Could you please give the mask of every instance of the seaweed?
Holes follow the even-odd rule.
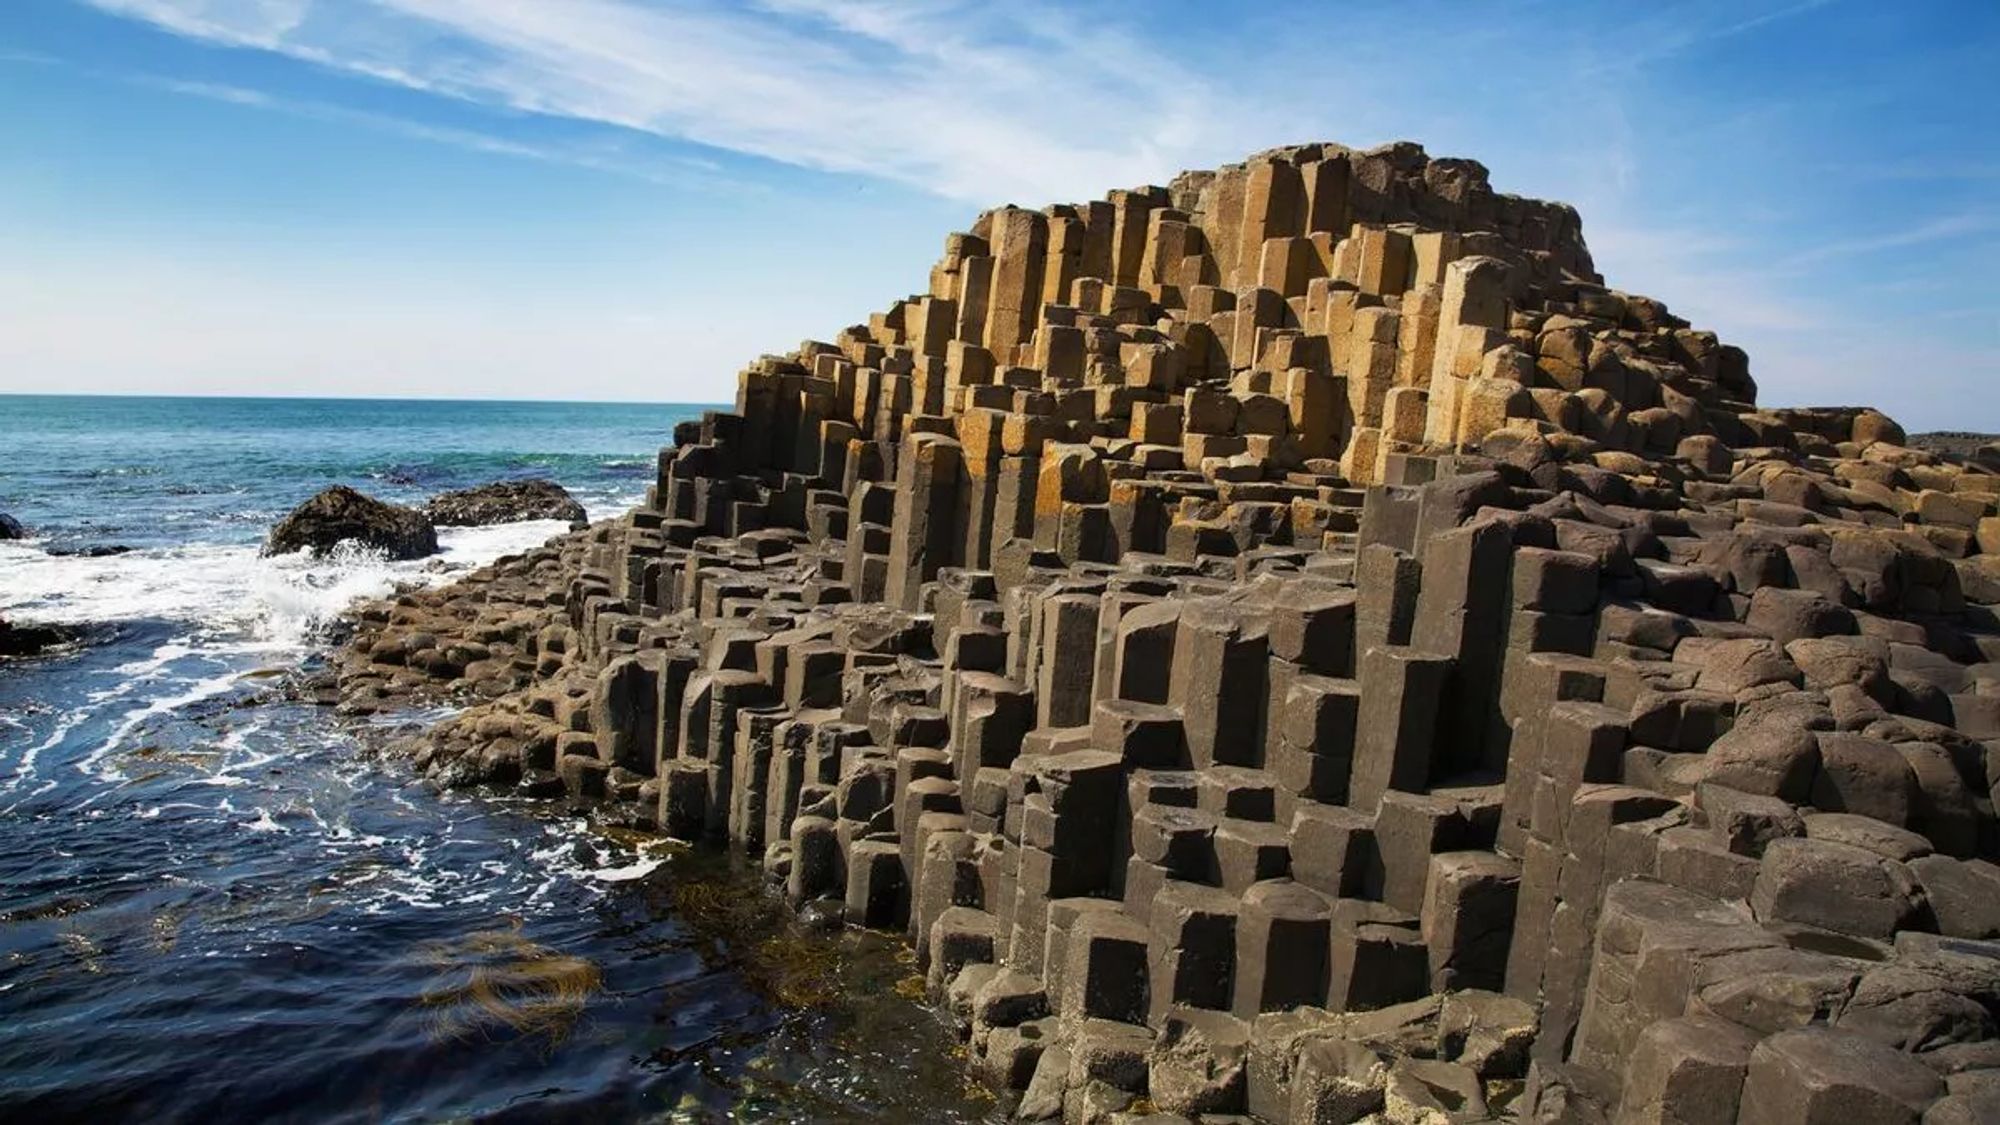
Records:
[[[753,891],[749,893],[733,879],[678,881],[671,890],[673,914],[699,942],[711,946],[716,955],[711,963],[723,963],[740,976],[753,992],[783,1007],[797,1009],[825,1008],[841,996],[835,976],[839,966],[839,953],[832,943],[804,931],[773,898]]]
[[[503,1030],[525,1037],[540,1038],[552,1047],[570,1036],[590,999],[602,986],[602,973],[590,960],[561,953],[522,936],[520,919],[511,919],[507,928],[475,932],[459,940],[433,944],[419,954],[421,960],[440,969],[440,982],[424,992],[417,1002],[430,1014],[433,1034],[442,1039],[463,1038]]]

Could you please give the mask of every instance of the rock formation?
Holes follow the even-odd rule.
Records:
[[[0,658],[32,657],[77,639],[77,631],[64,626],[36,624],[14,625],[0,617]]]
[[[433,498],[425,507],[424,512],[435,526],[479,526],[533,520],[560,520],[579,527],[588,521],[585,509],[561,486],[544,479],[498,481],[468,489],[445,492]]]
[[[282,519],[269,533],[264,554],[283,554],[308,549],[321,554],[344,542],[354,542],[398,560],[419,558],[437,553],[438,545],[433,523],[423,512],[377,500],[341,484],[317,493]]]
[[[1493,192],[1482,167],[1401,145],[1365,152],[1308,144],[1076,206],[991,211],[948,240],[926,290],[853,327],[743,371],[735,409],[682,427],[639,509],[438,590],[367,608],[341,669],[343,707],[363,713],[431,692],[470,704],[409,750],[434,774],[595,802],[678,837],[746,846],[793,903],[908,936],[931,994],[968,1038],[970,1066],[1032,1117],[1095,1122],[1125,1110],[1292,1121],[1528,1119],[1631,1122],[1992,1121],[2000,1066],[2000,885],[1993,798],[2000,779],[2000,474],[1917,450],[1876,410],[1760,408],[1746,354],[1595,274],[1573,209]]]
[[[4,512],[0,512],[0,540],[14,540],[26,538],[27,534],[26,530],[20,522]]]

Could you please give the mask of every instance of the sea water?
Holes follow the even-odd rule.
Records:
[[[660,447],[700,406],[473,402],[0,396],[0,508],[30,529],[26,542],[0,542],[0,617],[80,627],[83,643],[44,658],[0,664],[0,1120],[719,1120],[973,1120],[991,1109],[963,1092],[946,1031],[904,995],[910,970],[899,947],[859,936],[808,940],[782,928],[741,863],[595,827],[586,812],[494,793],[441,793],[363,750],[366,732],[285,688],[323,655],[328,626],[345,605],[409,582],[436,583],[567,530],[551,521],[441,530],[439,557],[393,564],[366,553],[261,558],[262,536],[287,509],[334,482],[403,504],[496,479],[545,476],[565,486],[598,520],[641,498]]]

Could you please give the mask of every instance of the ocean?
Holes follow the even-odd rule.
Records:
[[[441,556],[402,564],[351,552],[324,559],[259,557],[264,532],[289,508],[333,482],[404,504],[495,479],[542,476],[562,484],[599,520],[638,502],[676,422],[699,415],[699,405],[0,396],[0,504],[32,537],[0,544],[0,617],[81,627],[84,643],[45,658],[0,664],[0,1119],[195,1120],[978,1120],[988,1107],[964,1088],[948,1031],[904,993],[910,968],[900,944],[868,935],[808,936],[785,924],[743,863],[595,825],[586,811],[492,793],[440,793],[365,750],[368,734],[288,688],[317,664],[341,608],[406,582],[435,583],[566,530],[549,522],[440,530]]]

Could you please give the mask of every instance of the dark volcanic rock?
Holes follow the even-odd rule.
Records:
[[[58,626],[36,625],[12,625],[0,618],[0,658],[32,656],[74,639],[76,634],[71,630]]]
[[[272,528],[264,553],[281,554],[307,549],[323,553],[342,541],[355,540],[370,548],[384,550],[392,559],[414,559],[437,553],[438,547],[434,524],[423,512],[379,501],[346,486],[333,486],[307,500]]]
[[[0,513],[0,540],[10,540],[26,538],[26,530],[19,521],[4,513]]]
[[[443,493],[433,498],[424,510],[436,526],[476,526],[544,519],[565,520],[575,528],[588,522],[585,509],[560,486],[549,480],[533,479],[495,482],[473,488]]]

